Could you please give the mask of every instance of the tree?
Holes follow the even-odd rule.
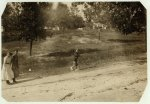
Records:
[[[20,8],[20,3],[7,3],[6,7],[2,15],[2,23],[3,27],[6,32],[14,30],[19,30],[19,23],[18,16],[20,15],[20,11],[22,11],[18,8]]]
[[[43,19],[40,13],[41,13],[40,10],[40,5],[38,3],[34,2],[30,2],[26,3],[22,3],[22,6],[23,10],[21,16],[21,27],[23,31],[24,29],[24,34],[26,38],[26,41],[28,41],[29,39],[30,43],[30,57],[32,54],[32,49],[33,41],[38,39],[36,38],[41,34],[39,34],[43,26],[43,23],[45,22],[42,21]]]
[[[84,26],[84,22],[82,17],[78,15],[77,14],[78,11],[77,8],[71,8],[71,10],[69,9],[67,5],[62,3],[58,3],[58,5],[56,9],[51,9],[47,15],[49,15],[49,18],[47,23],[48,25],[53,27],[55,26],[59,26],[61,30],[72,29],[74,29],[79,28]]]
[[[126,34],[130,33],[134,31],[139,31],[141,27],[142,28],[144,26],[146,26],[146,11],[142,4],[139,2],[118,2],[110,4],[113,5],[113,11],[111,13],[111,18],[113,26],[116,27],[121,31]]]
[[[130,33],[134,31],[138,31],[142,29],[141,28],[146,26],[146,10],[140,2],[81,2],[77,2],[73,4],[73,6],[82,5],[86,8],[84,11],[84,12],[86,19],[87,22],[91,22],[93,21],[98,23],[102,23],[108,26],[109,25],[114,26],[112,27],[118,28],[118,30],[126,34]]]
[[[16,3],[12,2],[14,3],[7,3],[6,7],[2,15],[2,22],[3,32],[2,34],[3,42],[14,40],[18,40],[19,36],[20,28],[20,23],[19,18],[21,11],[21,5],[20,3]]]

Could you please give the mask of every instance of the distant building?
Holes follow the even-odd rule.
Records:
[[[52,30],[57,31],[61,30],[60,29],[59,26],[56,26],[52,28]]]
[[[51,27],[45,26],[44,29],[47,30],[59,31],[60,29],[60,27],[58,26]]]
[[[107,29],[107,25],[101,23],[97,23],[93,22],[93,29]]]

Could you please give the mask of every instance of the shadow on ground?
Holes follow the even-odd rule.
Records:
[[[140,42],[144,42],[141,40],[130,40],[118,39],[108,39],[108,41],[113,42],[126,43],[131,43]]]
[[[22,83],[25,82],[32,81],[37,79],[41,79],[43,77],[38,76],[40,77],[38,77],[27,79],[18,80],[16,84]]]

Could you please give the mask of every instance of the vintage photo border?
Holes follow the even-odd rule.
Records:
[[[21,103],[23,104],[34,103],[36,104],[41,103],[39,104],[43,103],[58,104],[63,103],[68,104],[72,103],[70,104],[76,104],[74,103],[79,104],[80,103],[86,104],[90,103],[91,104],[93,103],[94,104],[122,104],[122,103],[127,104],[149,104],[150,100],[150,86],[148,82],[149,82],[150,76],[150,68],[149,70],[150,65],[149,60],[150,62],[150,54],[149,56],[150,46],[148,44],[150,44],[150,36],[148,34],[150,34],[150,1],[148,0],[121,0],[123,1],[119,0],[0,0],[0,16],[2,16],[2,14],[5,8],[7,2],[84,2],[82,1],[91,2],[99,1],[105,2],[118,1],[122,2],[127,1],[140,1],[144,6],[147,10],[147,83],[145,90],[143,93],[143,94],[139,102],[7,102],[2,96],[1,80],[0,83],[0,89],[1,87],[0,94],[1,92],[0,100],[0,104],[5,104],[9,103],[14,104],[19,103],[19,104]],[[1,45],[0,49],[1,51],[2,50],[2,39],[1,39],[2,37],[0,36],[0,45]],[[0,63],[1,63],[1,58],[2,58],[0,55]],[[0,35],[1,35],[1,27],[0,29]],[[0,25],[1,23],[1,17],[0,19]],[[1,64],[0,64],[0,67],[2,67]],[[1,70],[0,73],[1,75]],[[0,51],[0,53],[2,52]]]

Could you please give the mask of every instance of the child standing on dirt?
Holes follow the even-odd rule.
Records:
[[[73,66],[71,68],[72,72],[74,69],[75,71],[79,70],[78,64],[78,60],[80,55],[79,54],[78,49],[76,49],[74,53],[74,57]]]

